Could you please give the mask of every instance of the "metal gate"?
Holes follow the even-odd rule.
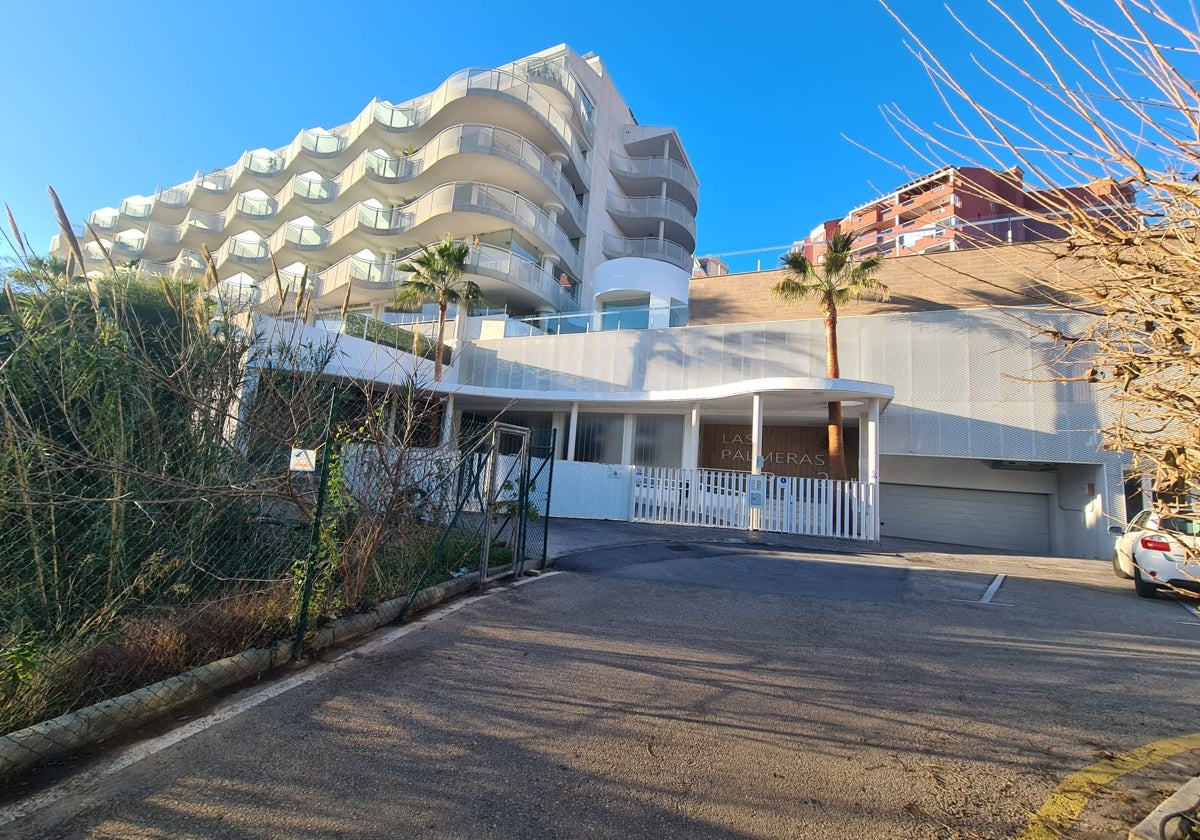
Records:
[[[634,474],[631,520],[641,522],[761,530],[775,532],[873,541],[877,539],[875,509],[877,496],[875,485],[857,482],[793,477],[707,469],[689,470],[671,468],[637,467]]]

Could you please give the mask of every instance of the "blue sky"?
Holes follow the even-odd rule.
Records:
[[[44,188],[54,185],[73,220],[132,195],[190,180],[195,171],[231,165],[245,148],[285,146],[301,128],[338,125],[351,119],[373,96],[398,102],[425,93],[463,66],[496,66],[561,42],[599,54],[640,121],[677,127],[701,181],[698,254],[787,246],[819,223],[902,183],[909,176],[842,136],[920,173],[931,168],[903,147],[879,110],[892,102],[929,127],[941,119],[932,85],[906,47],[904,34],[877,0],[720,4],[675,2],[397,4],[376,2],[134,0],[117,5],[81,0],[61,0],[53,5],[17,0],[4,13],[6,35],[0,47],[0,101],[7,129],[0,133],[0,194],[36,248],[45,248],[55,228]],[[892,6],[970,80],[967,40],[933,0],[892,0]],[[776,265],[779,248],[728,259],[737,271]],[[964,0],[953,5],[978,18],[983,0]]]

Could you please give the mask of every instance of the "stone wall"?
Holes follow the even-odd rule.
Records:
[[[1018,305],[1042,302],[1037,295],[1039,287],[1035,279],[1044,275],[1053,257],[1044,244],[1009,246],[900,257],[886,258],[875,276],[890,289],[890,299],[885,302],[866,300],[849,304],[838,311],[842,315],[865,315],[892,312],[908,312],[962,309],[991,305]],[[785,274],[780,270],[692,278],[689,299],[689,325],[761,322],[821,317],[820,309],[815,299],[803,303],[782,301],[770,295],[770,290]]]

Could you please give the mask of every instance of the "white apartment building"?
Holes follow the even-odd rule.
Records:
[[[1034,307],[1018,292],[1046,268],[1030,245],[888,259],[879,278],[893,288],[891,303],[846,308],[840,318],[842,380],[825,379],[824,331],[819,311],[782,305],[768,294],[778,272],[692,277],[698,181],[674,129],[638,125],[599,59],[558,46],[500,68],[457,72],[433,92],[398,105],[376,100],[346,126],[302,131],[287,148],[248,150],[234,166],[92,213],[88,220],[117,260],[137,259],[151,273],[202,272],[201,244],[212,250],[225,298],[253,303],[260,332],[276,341],[337,341],[328,375],[381,386],[415,381],[441,401],[443,442],[455,440],[463,423],[495,419],[558,433],[551,515],[692,522],[871,538],[890,535],[1041,554],[1105,558],[1112,553],[1106,525],[1125,516],[1122,460],[1101,448],[1102,400],[1092,384],[1056,382],[1045,370],[1057,357],[1035,327],[1075,317]],[[455,316],[452,360],[436,382],[429,361],[347,329],[343,308],[383,319],[401,281],[395,262],[448,232],[472,245],[468,271],[489,299],[489,312]],[[826,482],[826,404],[844,402],[850,483]],[[298,318],[295,304],[303,283],[313,302]],[[99,269],[105,254],[93,243],[87,258]]]
[[[638,124],[598,56],[582,56],[562,44],[499,68],[467,69],[454,74],[433,91],[399,104],[376,99],[345,125],[301,130],[287,147],[249,150],[227,168],[197,174],[191,181],[91,212],[87,221],[102,241],[84,246],[89,269],[103,269],[106,249],[118,263],[133,260],[151,274],[203,273],[202,245],[212,251],[225,298],[255,303],[262,311],[294,310],[302,282],[314,311],[369,308],[379,318],[396,293],[395,265],[420,246],[450,234],[473,245],[467,273],[481,288],[492,310],[516,316],[641,307],[666,312],[685,303],[695,244],[698,180],[674,129]]]

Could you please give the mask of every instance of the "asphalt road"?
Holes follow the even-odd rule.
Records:
[[[1200,617],[1172,599],[1142,600],[1102,562],[934,554],[837,557],[778,546],[660,541],[562,556],[559,572],[474,600],[387,643],[351,650],[308,681],[92,783],[80,785],[33,815],[0,828],[2,837],[91,838],[822,838],[1013,838],[1063,779],[1101,757],[1198,730]]]

